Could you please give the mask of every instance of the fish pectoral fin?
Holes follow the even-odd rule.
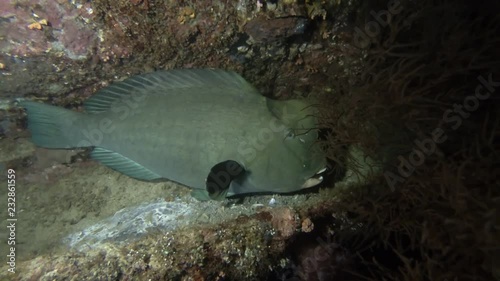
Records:
[[[155,173],[144,167],[138,163],[120,154],[103,148],[95,147],[91,153],[91,157],[96,160],[109,167],[128,176],[138,179],[142,180],[151,181],[156,179],[163,178],[161,176]]]
[[[195,189],[191,191],[191,196],[196,199],[200,201],[206,201],[211,200],[211,199],[207,191],[203,189]]]
[[[233,160],[227,160],[217,164],[212,167],[206,180],[206,190],[209,196],[213,200],[217,200],[219,201],[225,199],[229,189],[231,182],[245,173],[244,167],[237,162]]]

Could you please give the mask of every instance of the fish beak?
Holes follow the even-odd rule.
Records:
[[[323,177],[321,174],[327,170],[327,167],[325,167],[320,170],[312,177],[308,178],[301,187],[302,189],[309,188],[315,186],[319,184],[323,181]]]

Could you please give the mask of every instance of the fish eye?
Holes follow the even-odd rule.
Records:
[[[288,129],[290,130],[286,130],[285,133],[285,137],[288,138],[294,138],[295,136],[294,132],[292,131],[294,130]]]

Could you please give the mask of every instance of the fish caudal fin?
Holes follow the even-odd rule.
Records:
[[[71,133],[75,131],[73,127],[73,123],[76,119],[80,118],[83,114],[63,108],[36,102],[28,101],[22,101],[19,106],[26,108],[28,117],[28,129],[31,133],[32,141],[38,146],[48,148],[69,148],[78,147],[78,144],[74,143],[73,138]]]

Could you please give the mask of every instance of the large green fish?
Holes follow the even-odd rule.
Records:
[[[132,77],[104,88],[85,102],[85,112],[81,113],[32,101],[24,101],[20,104],[28,110],[28,128],[36,145],[48,148],[94,147],[91,156],[105,165],[134,178],[150,181],[168,179],[193,188],[193,196],[201,200],[213,199],[220,200],[228,196],[249,193],[284,193],[296,191],[316,185],[322,181],[320,173],[325,170],[327,160],[315,144],[318,136],[313,108],[302,100],[276,101],[260,95],[256,89],[236,73],[212,69],[179,70],[161,71]]]

